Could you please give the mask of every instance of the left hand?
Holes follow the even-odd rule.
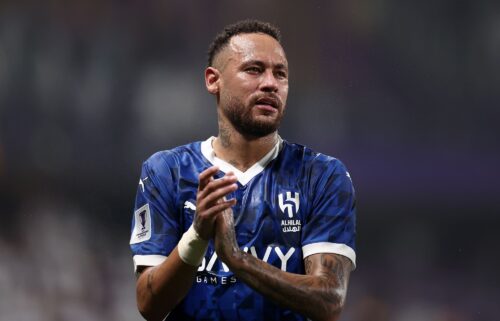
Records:
[[[236,239],[233,212],[230,207],[222,212],[217,218],[215,224],[215,249],[219,258],[225,263],[229,265],[228,262],[232,257],[236,253],[240,250],[239,249]]]

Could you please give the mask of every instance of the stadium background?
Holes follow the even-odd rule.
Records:
[[[358,269],[353,273],[343,321],[434,321],[497,320],[499,295],[500,187],[498,132],[500,97],[500,4],[496,1],[296,1],[89,1],[76,2],[54,1],[4,1],[0,2],[0,320],[45,320],[141,320],[135,308],[134,277],[128,243],[132,208],[141,162],[156,150],[164,149],[217,134],[214,99],[205,92],[203,78],[206,50],[214,34],[227,24],[249,16],[273,22],[281,27],[291,69],[288,110],[280,135],[342,159],[349,167],[358,193]]]

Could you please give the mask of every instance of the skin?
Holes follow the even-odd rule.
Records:
[[[177,246],[162,264],[155,267],[139,267],[137,275],[136,290],[137,302],[139,311],[146,320],[162,320],[184,297],[191,287],[197,271],[197,267],[189,265],[181,260]],[[229,172],[222,179],[212,179],[218,171],[218,167],[213,166],[199,174],[199,185],[197,195],[196,213],[193,223],[196,231],[202,238],[207,240],[213,237],[216,217],[236,203],[234,199],[224,200],[225,196],[237,189],[236,178],[233,173]]]
[[[277,143],[277,129],[284,113],[288,92],[288,63],[283,48],[274,38],[263,34],[240,34],[232,38],[227,46],[217,56],[212,67],[208,67],[205,72],[205,79],[207,90],[216,97],[219,127],[219,136],[215,139],[213,147],[216,154],[219,158],[229,161],[239,170],[244,171],[261,159]],[[243,115],[255,126],[274,128],[266,134],[257,136],[240,129],[227,116],[232,112]],[[275,100],[276,104],[275,108],[258,104],[258,99],[268,98]]]
[[[244,172],[271,150],[277,142],[277,130],[284,113],[288,92],[288,63],[283,48],[273,37],[259,33],[235,35],[215,58],[213,65],[205,70],[205,81],[207,90],[216,97],[219,129],[219,134],[213,143],[214,153],[220,158],[230,163],[236,168]],[[269,299],[280,305],[296,311],[313,320],[337,320],[344,304],[352,263],[344,256],[333,254],[314,254],[304,259],[305,275],[285,272],[242,251],[237,245],[232,210],[236,201],[225,197],[237,189],[236,180],[234,173],[228,173],[221,179],[212,178],[218,172],[218,167],[211,167],[200,174],[197,198],[197,209],[193,224],[196,231],[204,239],[214,239],[217,255],[238,278]],[[197,268],[182,262],[176,247],[166,260],[158,266],[139,269],[137,284],[137,298],[139,310],[147,320],[162,320],[185,296],[194,282]]]
[[[335,254],[316,254],[308,256],[304,260],[306,275],[297,274],[285,272],[278,268],[266,263],[239,249],[236,240],[232,209],[224,210],[224,214],[217,217],[216,224],[215,241],[216,251],[220,259],[225,263],[238,279],[246,283],[251,287],[279,305],[296,311],[306,316],[312,320],[338,320],[344,305],[352,263],[348,258]]]

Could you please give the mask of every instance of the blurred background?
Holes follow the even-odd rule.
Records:
[[[227,24],[248,17],[274,22],[281,28],[291,71],[288,110],[280,132],[283,138],[340,158],[349,168],[358,195],[358,268],[352,275],[343,321],[434,321],[497,320],[500,291],[500,200],[499,141],[500,99],[500,3],[496,1],[406,1],[388,0],[366,1],[151,1],[5,1],[0,1],[0,303],[0,319],[12,321],[51,320],[142,320],[136,309],[133,265],[128,245],[134,199],[141,163],[154,152],[217,134],[215,103],[204,87],[203,72],[206,62],[206,50],[214,35]]]

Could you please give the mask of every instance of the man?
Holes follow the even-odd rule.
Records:
[[[350,271],[355,267],[355,207],[354,190],[348,173],[340,161],[302,146],[286,142],[279,137],[277,131],[285,108],[288,91],[288,63],[280,41],[279,31],[269,24],[247,19],[227,27],[216,37],[209,50],[209,64],[205,71],[206,89],[216,97],[219,129],[219,136],[154,154],[144,163],[138,189],[131,241],[137,275],[137,299],[140,313],[149,320],[187,320],[337,320],[344,304]]]

